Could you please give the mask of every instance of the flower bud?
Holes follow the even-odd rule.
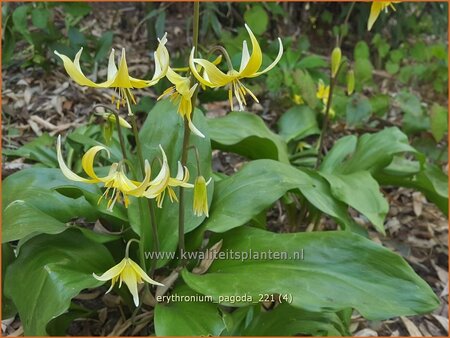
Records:
[[[347,82],[347,91],[348,95],[351,95],[354,91],[355,84],[355,80],[354,73],[352,69],[350,69],[347,73],[347,78],[346,76]]]
[[[335,47],[332,52],[331,57],[331,74],[333,78],[335,77],[339,68],[341,60],[341,50],[339,47]]]
[[[113,123],[116,123],[116,116],[112,113],[104,113],[103,116],[104,119]],[[127,128],[132,128],[131,126],[126,120],[119,116],[119,123],[122,127]]]

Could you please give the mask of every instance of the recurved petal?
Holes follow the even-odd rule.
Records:
[[[248,77],[254,74],[258,71],[261,66],[262,62],[262,53],[258,42],[256,38],[250,28],[246,23],[245,26],[249,34],[251,40],[252,46],[252,53],[250,57],[247,55],[249,54],[246,42],[244,42],[242,57],[241,62],[240,77]],[[244,59],[247,58],[247,60]]]
[[[96,174],[93,167],[94,161],[96,155],[99,151],[104,150],[107,152],[109,158],[110,154],[110,153],[108,149],[102,146],[94,146],[87,151],[82,158],[82,167],[86,174],[94,180],[99,181],[103,181],[103,179],[99,178]]]
[[[163,37],[159,39],[159,43],[157,48],[154,54],[155,62],[155,72],[151,80],[147,82],[147,86],[151,86],[155,84],[162,78],[166,75],[169,65],[169,53],[165,45],[167,42],[167,33],[165,33]]]
[[[261,71],[260,71],[248,76],[247,77],[251,78],[256,77],[265,73],[269,71],[276,66],[276,65],[280,60],[283,54],[283,46],[282,42],[280,38],[278,38],[279,46],[279,50],[278,54],[276,58],[268,67]]]
[[[145,191],[148,187],[151,179],[151,168],[149,163],[146,159],[145,162],[145,176],[143,180],[140,184],[140,185],[133,189],[127,192],[127,194],[139,197],[143,195]]]
[[[112,81],[114,78],[117,72],[117,68],[115,62],[115,51],[113,48],[110,54],[108,64],[107,75],[107,79],[108,81]]]
[[[243,43],[242,54],[240,68],[239,72],[242,72],[245,68],[247,65],[250,58],[250,56],[246,40],[244,40]]]
[[[166,76],[169,81],[173,84],[177,86],[185,82],[186,78],[180,75],[174,71],[173,70],[172,68],[168,67]]]
[[[125,257],[122,261],[108,270],[103,274],[99,276],[94,273],[93,274],[94,278],[95,278],[100,281],[107,281],[116,277],[120,275],[124,269],[126,265],[126,259]]]
[[[145,281],[151,284],[160,286],[164,286],[164,285],[160,283],[155,281],[149,277],[143,269],[136,263],[133,260],[129,259],[128,261],[129,265],[133,268],[136,274]]]
[[[383,3],[379,1],[373,1],[371,7],[371,9],[369,17],[367,29],[368,29],[369,32],[372,28],[380,13],[383,8]]]
[[[84,86],[95,87],[97,88],[102,86],[95,83],[86,77],[81,70],[79,63],[79,61],[83,48],[81,48],[77,54],[73,62],[66,56],[60,53],[55,50],[54,53],[63,60],[64,67],[69,76],[77,83]]]
[[[82,177],[76,174],[67,167],[62,156],[61,145],[61,137],[59,134],[57,141],[57,158],[59,166],[64,176],[70,180],[87,183],[93,183],[97,182],[96,180],[88,179]]]

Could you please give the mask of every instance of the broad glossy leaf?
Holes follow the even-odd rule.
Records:
[[[155,332],[157,336],[219,336],[226,327],[220,315],[217,304],[205,301],[190,301],[182,300],[180,301],[174,301],[166,303],[158,302],[155,308]],[[177,295],[181,297],[189,297],[202,296],[192,290],[186,285],[176,287],[173,291],[172,295]]]
[[[248,295],[258,302],[259,294],[290,294],[292,298],[292,306],[314,312],[334,312],[348,308],[355,308],[366,318],[376,320],[389,318],[395,316],[427,313],[435,309],[439,304],[438,299],[431,289],[400,256],[373,242],[353,233],[340,231],[280,234],[273,233],[253,228],[244,227],[229,232],[219,237],[223,238],[222,252],[242,252],[256,254],[266,253],[265,259],[255,259],[215,260],[205,275],[195,275],[183,269],[182,276],[185,281],[192,289],[203,294],[212,296],[217,301],[219,296]],[[266,254],[270,251],[285,252],[290,259],[272,259]],[[305,255],[303,260],[294,259],[301,249]]]
[[[349,335],[348,331],[336,313],[330,313],[310,312],[296,308],[284,303],[278,305],[275,309],[268,311],[259,313],[242,333],[245,336],[340,336]]]
[[[332,173],[346,160],[348,156],[352,154],[355,150],[357,142],[357,137],[353,135],[349,135],[341,138],[337,140],[331,149],[326,155],[323,160],[320,166],[320,171],[326,173]]]
[[[320,131],[317,124],[316,115],[312,109],[305,105],[300,106],[296,106],[283,113],[278,122],[278,127],[280,136],[287,142],[288,142],[294,139],[301,139],[311,135],[315,135],[320,133]]]
[[[299,170],[291,166],[271,160],[256,160],[247,164],[237,173],[216,183],[214,195],[210,210],[210,216],[204,224],[204,229],[216,232],[223,232],[242,225],[250,220],[271,205],[288,191],[298,189],[312,205],[323,212],[335,218],[345,228],[351,221],[346,211],[346,206],[332,197],[329,186],[322,177],[311,171],[305,170]]]
[[[75,217],[84,217],[89,220],[96,220],[97,211],[83,198],[73,199],[60,194],[53,189],[59,186],[68,185],[77,186],[92,192],[99,192],[99,188],[95,185],[75,182],[69,180],[63,176],[60,169],[44,168],[30,168],[18,172],[9,176],[3,181],[2,192],[2,205],[5,207],[15,200],[22,200],[33,206],[43,212],[52,216],[62,222],[66,222]]]
[[[209,217],[204,224],[206,230],[210,230],[216,232],[223,232],[246,223],[281,197],[289,190],[296,189],[306,186],[313,187],[313,183],[306,174],[291,166],[272,160],[258,160],[250,162],[246,165],[237,173],[216,183],[213,200],[211,205]]]
[[[15,262],[8,268],[5,278],[5,292],[14,302],[19,312],[25,335],[46,335],[46,325],[51,319],[64,313],[69,307],[71,299],[84,289],[99,286],[103,283],[93,278],[92,273],[101,273],[113,266],[114,262],[109,252],[104,246],[88,240],[78,230],[69,230],[57,235],[40,235],[33,238],[23,245]]]
[[[392,127],[373,134],[364,134],[358,139],[355,150],[349,159],[336,169],[339,173],[347,174],[353,172],[366,170],[373,173],[388,165],[392,160],[395,154],[407,152],[417,152],[414,148],[409,145],[407,136],[401,132],[398,128]]]
[[[168,100],[163,100],[158,102],[148,114],[147,118],[139,133],[143,149],[144,157],[151,162],[156,158],[161,158],[160,143],[167,155],[171,170],[172,177],[176,176],[177,162],[181,160],[182,144],[184,132],[183,121],[177,112],[177,107]],[[156,213],[161,251],[174,251],[178,242],[178,203],[171,203],[166,195],[162,210],[157,208]],[[207,136],[203,138],[190,134],[190,145],[196,146],[200,154],[201,174],[207,179],[212,176],[211,163],[211,147],[205,119],[201,111],[197,109],[194,114],[194,125]],[[185,231],[188,232],[200,225],[204,218],[195,216],[192,211],[192,203],[193,189],[185,189]],[[130,223],[136,233],[141,234],[139,222],[139,208],[138,203],[132,203],[128,209]],[[189,153],[187,165],[191,174],[191,182],[193,182],[197,173],[195,154],[191,149]],[[208,196],[211,201],[214,188],[213,180],[208,186]],[[147,230],[151,233],[149,224],[145,224]]]
[[[327,180],[330,185],[332,194],[335,198],[343,202],[357,210],[368,218],[379,232],[385,235],[384,224],[384,220],[389,208],[388,204],[381,193],[379,185],[367,171],[362,171],[344,175],[340,174],[320,173]]]
[[[16,200],[7,206],[3,211],[2,224],[2,243],[19,240],[27,236],[41,234],[39,233],[54,234],[61,233],[67,229],[66,224],[43,212],[22,200]]]
[[[1,313],[2,319],[5,319],[13,317],[18,313],[15,306],[11,299],[6,297],[4,293],[4,286],[5,278],[2,278],[1,288],[2,296],[1,300],[2,304]],[[11,245],[7,243],[1,245],[2,256],[1,263],[1,268],[2,276],[5,276],[6,270],[11,263],[15,260],[14,250]]]
[[[259,116],[246,112],[232,112],[225,116],[207,120],[208,124],[208,133],[212,141],[213,147],[224,151],[237,153],[252,159],[262,159],[264,158],[278,160],[288,164],[287,146],[279,136],[270,130]]]

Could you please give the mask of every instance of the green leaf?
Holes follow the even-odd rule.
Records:
[[[142,145],[144,157],[151,162],[155,158],[161,158],[160,143],[167,155],[172,177],[176,176],[177,162],[181,160],[181,155],[184,131],[184,125],[183,121],[177,112],[177,107],[168,100],[160,100],[148,114],[147,118],[139,133]],[[162,209],[157,209],[156,213],[161,251],[174,251],[178,243],[178,204],[172,204],[166,196]],[[194,114],[193,124],[207,136],[203,139],[191,133],[189,144],[197,147],[200,156],[201,174],[207,179],[212,176],[211,163],[211,146],[207,131],[206,121],[201,111],[197,109]],[[193,189],[185,189],[185,203],[186,207],[185,218],[185,233],[191,231],[201,224],[205,217],[196,217],[192,212],[193,194]],[[130,223],[137,235],[141,233],[139,220],[138,203],[132,203],[128,210]],[[189,151],[187,166],[192,176],[197,173],[196,161],[194,151]],[[214,188],[214,182],[208,185],[208,197],[211,202]],[[150,228],[146,223],[146,230]],[[163,264],[164,260],[158,263]]]
[[[408,152],[416,153],[415,149],[409,145],[407,136],[401,132],[398,128],[392,127],[373,134],[365,134],[358,138],[355,150],[351,157],[340,166],[336,168],[337,172],[345,174],[365,170],[374,173],[386,166],[392,161],[394,155],[401,153]]]
[[[372,110],[373,110],[370,102],[367,97],[361,94],[354,94],[348,102],[346,110],[346,121],[348,125],[353,126],[360,125],[371,116]]]
[[[244,19],[251,29],[254,34],[259,35],[263,34],[267,29],[269,21],[269,18],[267,13],[262,6],[258,5],[252,5],[244,14]]]
[[[17,310],[14,304],[11,299],[6,297],[4,293],[4,285],[5,279],[4,277],[6,273],[6,269],[14,262],[15,258],[14,250],[10,244],[2,244],[1,247],[2,254],[1,265],[2,277],[3,275],[2,282],[2,310],[1,314],[3,319],[12,318],[17,314]]]
[[[315,68],[323,68],[328,67],[328,63],[325,61],[323,57],[316,55],[310,55],[303,58],[299,61],[297,66],[300,68],[308,69]]]
[[[260,312],[252,321],[248,327],[242,333],[243,336],[342,336],[349,335],[349,333],[336,313],[329,313],[311,312],[296,308],[284,303],[282,303],[272,310],[264,312]]]
[[[349,226],[351,221],[348,216],[345,205],[332,197],[329,186],[324,179],[312,171],[302,170],[271,160],[256,160],[247,164],[237,173],[216,183],[213,199],[210,210],[210,216],[203,224],[202,229],[217,232],[223,232],[242,225],[248,222],[284,195],[287,191],[298,189],[313,206],[336,219],[339,223],[345,227]]]
[[[15,200],[23,200],[28,204],[62,222],[66,222],[75,217],[83,217],[89,220],[95,220],[97,216],[97,211],[83,198],[74,199],[66,197],[53,190],[54,188],[65,185],[73,185],[92,192],[99,193],[99,188],[95,185],[82,183],[71,181],[64,177],[60,169],[46,168],[39,168],[35,167],[19,171],[7,177],[3,182],[2,201],[3,207],[7,206]]]
[[[417,96],[409,92],[404,91],[402,92],[396,96],[396,101],[400,107],[402,111],[406,114],[410,114],[416,117],[418,117],[422,115],[421,101],[420,100]]]
[[[367,171],[361,171],[350,174],[342,175],[327,173],[320,173],[327,180],[330,185],[333,196],[337,199],[347,204],[366,216],[380,233],[385,234],[384,225],[384,219],[389,209],[389,205],[380,192],[380,189],[378,184]],[[364,190],[360,188],[364,186]]]
[[[431,131],[434,138],[437,142],[441,141],[448,129],[448,110],[436,103],[434,103],[431,109]]]
[[[113,41],[113,32],[108,31],[104,33],[103,33],[97,43],[97,49],[96,47],[97,52],[95,55],[95,61],[99,62],[103,60],[107,55],[111,48]]]
[[[377,94],[379,95],[374,95],[370,97],[370,103],[373,109],[374,114],[381,116],[387,113],[387,109],[389,108],[390,103],[390,99],[389,95],[383,94]]]
[[[219,149],[225,151],[237,153],[252,159],[258,159],[265,158],[277,160],[285,163],[289,163],[286,145],[281,138],[270,130],[259,116],[246,112],[232,112],[225,116],[207,120],[208,126],[208,133],[212,141],[213,148]]]
[[[299,69],[294,72],[294,80],[295,84],[299,87],[300,93],[302,97],[309,107],[313,109],[317,106],[318,100],[316,94],[316,85],[314,81],[307,70],[303,71]]]
[[[69,27],[68,32],[68,36],[71,46],[75,47],[77,49],[86,45],[86,39],[84,35],[81,31],[74,27]]]
[[[82,2],[66,2],[61,4],[63,7],[66,14],[69,14],[74,17],[81,17],[85,16],[91,12],[92,8],[88,3]]]
[[[213,199],[210,209],[209,217],[204,224],[205,229],[216,232],[224,232],[238,226],[243,225],[284,195],[287,191],[307,186],[313,187],[313,183],[306,174],[289,165],[270,160],[256,160],[247,164],[237,173],[216,183]]]
[[[16,200],[4,208],[2,220],[2,243],[18,240],[30,235],[37,235],[42,233],[51,234],[55,234],[60,233],[67,229],[67,226],[62,222],[43,212],[22,200]]]
[[[357,59],[355,62],[354,66],[355,80],[355,85],[358,91],[360,91],[363,85],[372,80],[373,66],[369,60],[367,59]]]
[[[97,273],[104,272],[115,264],[108,250],[103,246],[88,240],[76,230],[69,230],[57,235],[40,235],[33,238],[23,245],[15,262],[8,268],[5,278],[5,292],[14,302],[17,307],[26,336],[37,335],[46,336],[46,324],[53,318],[62,314],[69,308],[71,299],[83,289],[97,287],[103,284],[92,276],[93,272]]]
[[[55,138],[46,133],[28,143],[16,150],[6,149],[3,150],[3,154],[7,156],[22,157],[39,162],[43,164],[48,167],[56,167],[58,166],[57,162],[55,146]]]
[[[307,106],[303,105],[293,107],[284,113],[281,117],[278,122],[278,127],[280,136],[287,142],[288,142],[294,139],[301,139],[311,135],[321,134],[317,124],[316,115],[313,110]]]
[[[257,302],[260,294],[287,294],[292,296],[292,306],[314,312],[334,312],[348,308],[354,308],[368,319],[377,320],[389,318],[395,316],[429,313],[439,305],[438,299],[431,289],[400,256],[369,240],[349,232],[338,231],[302,233],[277,234],[253,228],[238,228],[223,235],[222,252],[247,253],[251,250],[254,259],[215,260],[205,275],[195,275],[183,269],[182,277],[193,290],[213,297],[215,301],[224,296],[248,295]],[[285,253],[290,259],[270,259],[267,254],[270,250],[274,252]],[[304,260],[295,259],[301,249],[304,254]],[[255,253],[259,254],[259,259],[255,259]]]
[[[326,180],[315,171],[304,169],[302,171],[308,174],[313,183],[313,186],[307,185],[300,187],[301,192],[306,199],[317,209],[332,217],[346,230],[355,230],[354,222],[348,214],[346,205],[332,196],[330,187]],[[359,232],[361,230],[356,228]]]
[[[369,47],[368,47],[367,43],[363,41],[359,41],[356,45],[354,49],[354,59],[356,60],[365,59],[369,59],[370,55]]]
[[[25,39],[25,40],[31,44],[33,44],[32,38],[28,27],[28,16],[30,8],[30,5],[21,5],[15,9],[12,15],[12,20],[14,24],[14,29],[22,35]]]
[[[157,303],[155,309],[155,332],[157,336],[219,336],[225,328],[224,323],[219,313],[217,304],[205,301],[190,301],[182,300],[180,301],[172,301],[167,303],[161,302]],[[173,291],[172,296],[186,297],[195,299],[198,294],[185,285],[176,287]]]
[[[320,166],[320,171],[326,173],[331,173],[335,171],[347,158],[350,155],[355,151],[357,142],[357,137],[353,135],[349,135],[338,139],[331,149],[326,155],[323,160]]]
[[[408,177],[404,177],[397,175],[393,175],[388,171],[384,170],[383,172],[378,173],[375,177],[381,184],[386,185],[399,186],[411,188],[421,191],[425,195],[427,199],[434,203],[445,215],[448,215],[448,176],[444,174],[440,168],[434,165],[427,163],[425,163],[420,173]]]
[[[50,16],[50,12],[48,9],[44,8],[36,8],[32,10],[31,15],[33,25],[41,29],[46,29]]]

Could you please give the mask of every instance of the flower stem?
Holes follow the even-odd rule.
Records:
[[[100,104],[94,105],[94,109],[98,108],[96,107],[101,107],[105,109],[109,110],[114,114],[116,122],[116,126],[118,133],[120,146],[121,146],[122,155],[125,160],[127,160],[127,156],[126,152],[125,143],[120,123],[119,118],[119,113],[116,109],[109,107],[111,106]]]
[[[142,177],[145,177],[145,164],[142,149],[141,143],[139,139],[139,135],[135,115],[132,115],[131,118],[132,129],[136,144],[137,153],[139,161]],[[148,208],[150,212],[150,218],[153,236],[153,251],[158,253],[159,249],[159,241],[158,230],[156,220],[156,216],[154,206],[152,201],[148,199],[147,201],[148,205]],[[152,275],[156,268],[157,260],[156,258],[152,260],[151,269],[151,273]],[[144,245],[141,245],[141,256],[143,256]],[[145,262],[145,255],[144,258]],[[144,231],[141,232],[144,233]]]
[[[179,241],[179,249],[182,254],[185,250],[184,229],[185,204],[184,188],[179,186],[179,225],[178,229]],[[199,1],[194,1],[193,28],[193,45],[195,48],[195,54],[198,48],[199,24],[199,12],[200,6]],[[189,146],[190,129],[187,118],[184,121],[184,131],[182,151],[181,162],[182,166],[186,166]],[[193,119],[195,110],[195,106],[197,95],[198,87],[197,89],[192,97],[191,102],[193,108],[192,112],[191,119]],[[195,77],[191,75],[191,85],[193,85],[195,81]],[[183,261],[182,264],[186,264]]]
[[[333,95],[334,88],[336,85],[337,80],[339,73],[342,68],[343,63],[341,63],[338,68],[334,77],[330,75],[330,88],[326,106],[325,115],[319,141],[318,153],[316,162],[315,166],[316,170],[320,165],[322,158],[323,154],[322,152],[324,144],[324,140],[326,136],[327,131],[329,122],[329,118],[331,106]]]

